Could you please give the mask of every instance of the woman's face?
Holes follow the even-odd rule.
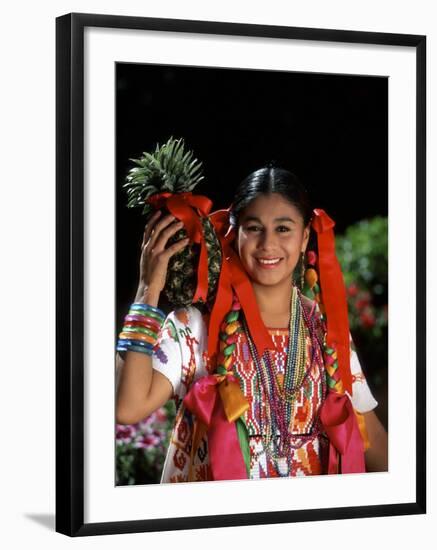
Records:
[[[258,195],[241,213],[239,217],[238,235],[236,244],[240,258],[245,269],[254,283],[267,286],[278,286],[291,284],[292,274],[299,260],[302,251],[305,251],[308,241],[310,232],[309,227],[304,227],[303,219],[297,208],[279,194]]]

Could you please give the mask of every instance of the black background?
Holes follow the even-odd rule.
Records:
[[[122,188],[127,172],[133,165],[129,158],[139,158],[143,151],[153,151],[158,142],[161,146],[171,136],[184,138],[185,144],[203,164],[204,179],[196,189],[196,193],[207,195],[214,203],[213,210],[229,206],[236,186],[245,176],[272,160],[295,173],[307,187],[315,207],[323,208],[336,222],[336,233],[341,234],[350,223],[377,215],[388,216],[388,79],[384,77],[303,73],[276,71],[117,63],[116,69],[116,286],[117,332],[121,327],[123,317],[134,298],[139,274],[140,247],[146,219],[138,209],[127,209],[127,192]]]

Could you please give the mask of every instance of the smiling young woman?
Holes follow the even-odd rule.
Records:
[[[146,329],[159,330],[157,345],[148,353],[127,350],[124,362],[120,359],[120,380],[117,396],[117,421],[123,423],[137,422],[172,398],[176,401],[177,412],[161,482],[201,481],[224,479],[249,479],[348,472],[383,471],[387,469],[387,434],[373,411],[377,405],[363,374],[351,338],[347,344],[352,380],[351,391],[344,391],[337,367],[341,358],[327,344],[327,324],[317,302],[306,297],[295,281],[302,268],[302,259],[309,241],[313,213],[306,191],[295,176],[284,169],[268,166],[254,172],[241,182],[229,212],[229,225],[235,235],[233,247],[253,292],[252,311],[259,311],[262,325],[273,345],[259,355],[249,309],[243,307],[235,293],[230,311],[224,316],[220,330],[220,351],[215,362],[208,355],[208,326],[205,317],[193,306],[173,311],[165,318],[158,308],[159,296],[163,287],[169,257],[186,244],[182,242],[167,246],[167,240],[179,229],[174,219],[157,215],[147,224],[143,246],[140,285],[133,313],[140,312]],[[346,415],[350,440],[345,441],[342,453],[334,445],[335,421]],[[212,406],[209,415],[205,413],[207,406]],[[207,404],[204,396],[213,396]]]

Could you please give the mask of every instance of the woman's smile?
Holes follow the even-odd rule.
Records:
[[[282,258],[277,258],[279,257],[273,258],[268,258],[264,257],[262,258],[256,258],[256,260],[259,264],[261,268],[266,269],[272,269],[277,267],[278,265],[282,260]]]

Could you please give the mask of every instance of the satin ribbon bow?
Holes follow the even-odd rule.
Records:
[[[150,204],[156,209],[165,206],[170,213],[176,218],[183,222],[186,231],[188,236],[192,242],[200,244],[200,252],[197,276],[197,287],[193,299],[193,303],[200,301],[206,302],[208,293],[208,265],[207,250],[203,232],[203,228],[200,216],[206,217],[209,213],[213,204],[207,197],[200,195],[194,195],[190,192],[176,194],[168,193],[161,193],[153,195],[145,201]]]
[[[321,407],[320,418],[329,440],[329,451],[328,474],[349,473],[361,473],[365,472],[364,446],[363,439],[355,411],[349,397],[345,394],[339,394],[329,390],[327,397]]]
[[[193,384],[183,400],[184,405],[197,417],[193,432],[191,466],[193,462],[193,455],[204,432],[208,430],[208,446],[211,471],[213,480],[247,479],[247,472],[238,437],[235,421],[248,409],[249,405],[241,390],[238,380],[231,371],[224,374],[214,374],[201,377]]]

